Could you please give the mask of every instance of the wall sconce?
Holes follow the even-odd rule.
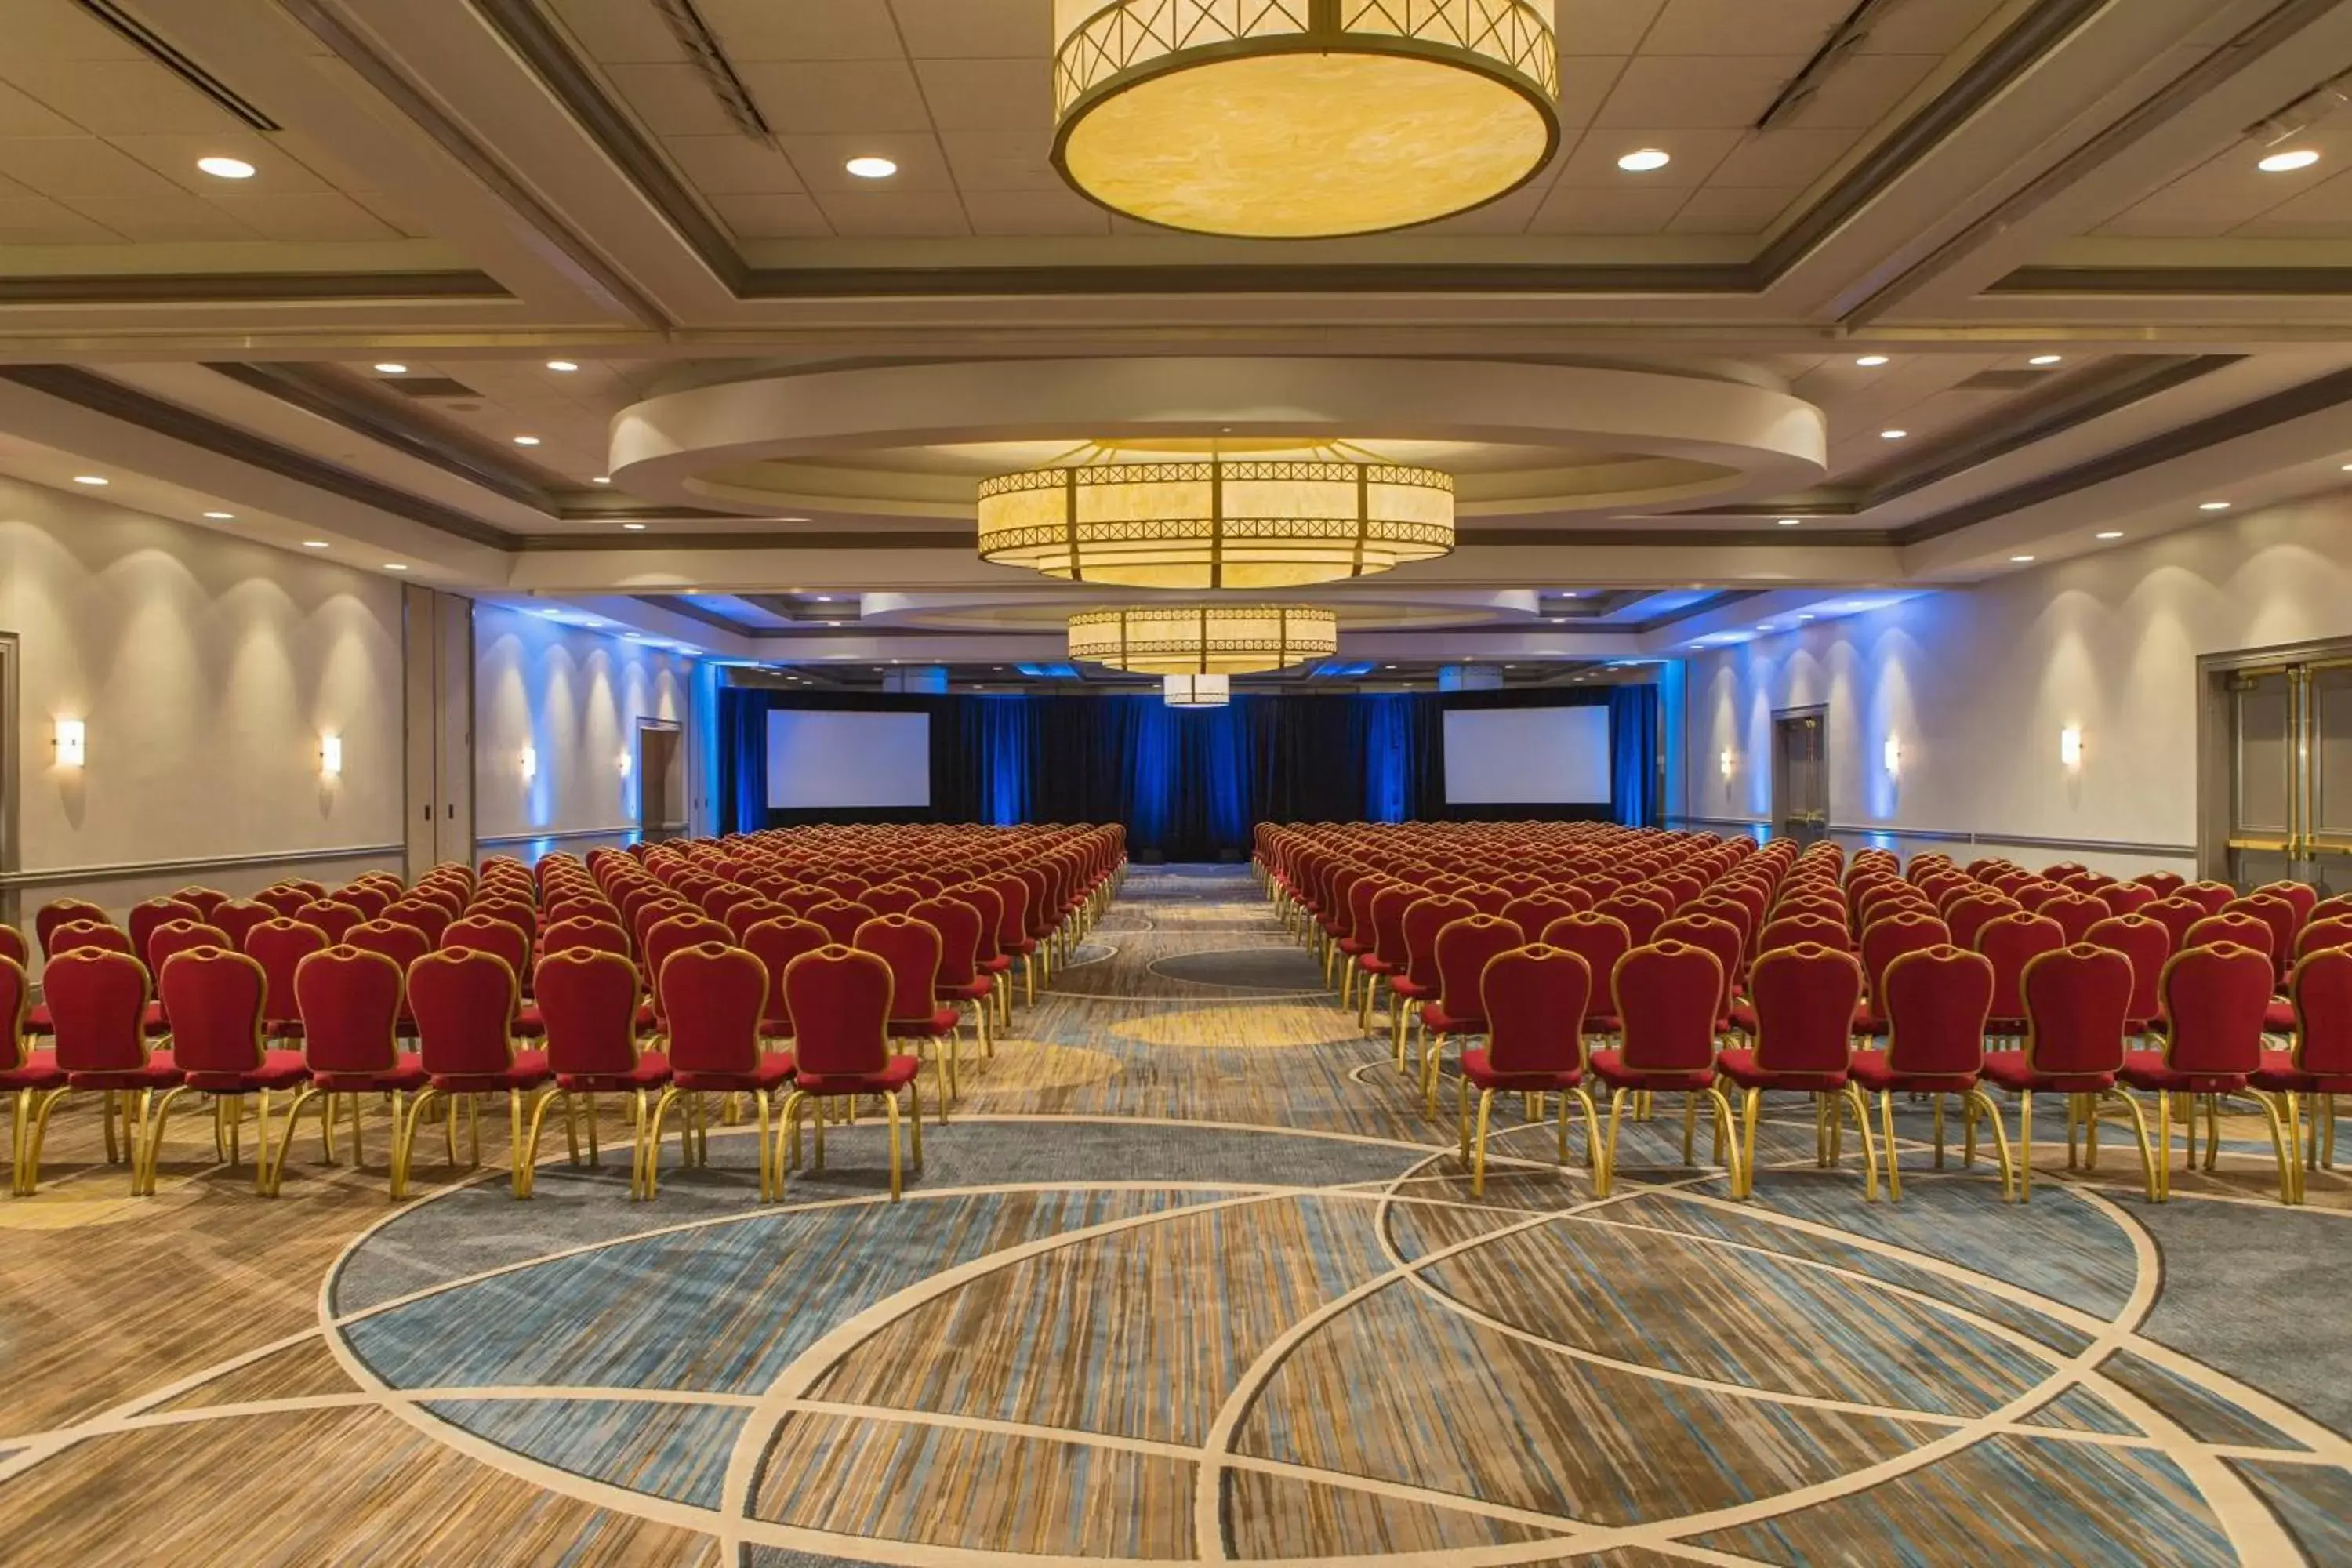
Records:
[[[634,762],[628,751],[624,750],[617,754],[617,767],[620,776],[624,779],[629,778]]]
[[[2063,728],[2060,735],[2059,752],[2062,764],[2069,768],[2079,766],[2082,758],[2083,738],[2079,727]]]
[[[527,783],[535,778],[538,765],[538,757],[535,747],[526,745],[521,750],[520,755],[520,769],[521,778]]]
[[[341,736],[323,732],[320,737],[320,772],[322,776],[330,779],[340,777],[343,765],[343,750]]]
[[[70,719],[58,719],[54,722],[53,742],[56,752],[56,764],[60,767],[79,769],[86,764],[86,731],[84,721]]]
[[[1730,778],[1734,773],[1735,763],[1734,752],[1729,749],[1726,749],[1720,753],[1719,762],[1720,774],[1727,780]]]
[[[1885,772],[1891,776],[1899,776],[1900,770],[1901,750],[1897,737],[1890,734],[1884,743],[1883,757]]]

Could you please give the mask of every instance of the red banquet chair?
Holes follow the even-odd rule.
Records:
[[[2164,1202],[2170,1196],[2170,1096],[2189,1096],[2186,1139],[2188,1164],[2193,1169],[2196,1159],[2196,1102],[2203,1100],[2208,1117],[2205,1170],[2211,1173],[2218,1163],[2218,1104],[2222,1096],[2248,1094],[2252,1079],[2264,1068],[2263,1021],[2270,1000],[2273,971],[2267,952],[2226,942],[2187,948],[2167,962],[2160,983],[2166,1026],[2163,1050],[2131,1052],[2121,1069],[2124,1082],[2157,1096],[2158,1152],[2152,1200]],[[2292,1205],[2301,1201],[2295,1144],[2286,1114],[2272,1095],[2252,1093],[2269,1122],[2278,1167],[2281,1203]]]
[[[935,1065],[935,1097],[940,1121],[945,1122],[957,1089],[961,1014],[955,1007],[941,1005],[937,996],[943,945],[939,931],[907,915],[883,915],[865,921],[855,932],[854,949],[877,954],[890,967],[893,984],[892,1001],[887,1031],[889,1039],[917,1041],[919,1057],[926,1046],[940,1047],[942,1056]]]
[[[247,935],[243,951],[261,963],[267,981],[264,1016],[264,1030],[274,1038],[299,1037],[300,1026],[294,981],[301,959],[330,945],[323,932],[314,926],[276,917],[253,927]]]
[[[824,928],[833,942],[841,945],[854,945],[856,931],[863,924],[876,917],[876,911],[863,903],[835,898],[815,905],[803,912],[802,917]]]
[[[1390,880],[1378,887],[1370,905],[1370,945],[1354,960],[1363,977],[1359,989],[1359,1027],[1369,1034],[1372,1010],[1382,980],[1391,983],[1391,1008],[1402,1009],[1393,992],[1393,980],[1408,969],[1411,958],[1403,924],[1406,911],[1424,895],[1408,881]]]
[[[1858,1092],[1879,1094],[1889,1198],[1900,1202],[1899,1145],[1894,1121],[1894,1094],[1924,1094],[1933,1097],[1937,1169],[1945,1162],[1945,1098],[1955,1093],[1963,1096],[1965,1136],[1964,1165],[1974,1164],[1977,1121],[1989,1120],[1998,1144],[2004,1198],[2010,1189],[2011,1167],[2005,1126],[1995,1105],[1980,1088],[1986,1028],[1994,994],[1994,966],[1984,955],[1948,944],[1906,952],[1892,960],[1882,976],[1882,1003],[1889,1026],[1884,1050],[1858,1051],[1851,1060],[1850,1077]]]
[[[940,941],[940,962],[936,982],[936,997],[941,1005],[952,1008],[967,1002],[972,1005],[975,1034],[983,1057],[992,1057],[993,1037],[989,1020],[992,1005],[993,978],[978,967],[982,921],[979,911],[971,906],[942,894],[924,898],[910,908],[907,914],[937,931]]]
[[[2023,1034],[2026,1025],[2026,1011],[2022,992],[2024,968],[2035,956],[2064,947],[2063,931],[2055,922],[2022,910],[1988,921],[1979,931],[1974,949],[1990,961],[1994,970],[1994,994],[1987,1026],[1989,1036],[2013,1037]]]
[[[1437,996],[1442,987],[1436,960],[1436,942],[1439,931],[1454,921],[1474,917],[1477,912],[1467,901],[1449,894],[1430,894],[1410,902],[1400,924],[1407,957],[1402,972],[1390,974],[1391,999],[1391,1037],[1397,1070],[1408,1071],[1406,1031],[1409,1016]]]
[[[2135,983],[2131,961],[2120,952],[2083,943],[2038,953],[2024,967],[2020,988],[2028,1021],[2022,1050],[1987,1053],[1983,1079],[2018,1097],[2020,1108],[2015,1187],[2018,1202],[2030,1202],[2032,1181],[2032,1096],[2039,1091],[2068,1095],[2069,1165],[2074,1163],[2077,1126],[2088,1121],[2091,1163],[2095,1167],[2101,1104],[2116,1104],[2130,1115],[2141,1152],[2148,1201],[2158,1201],[2159,1177],[2141,1106],[2116,1087],[2126,1059],[2126,1027]]]
[[[58,950],[52,945],[52,935],[60,928],[69,924],[92,923],[102,926],[110,924],[103,909],[92,903],[74,899],[60,899],[43,905],[34,915],[34,931],[44,959],[57,956]]]
[[[151,973],[156,972],[156,961],[152,954],[150,944],[152,934],[162,925],[175,921],[195,924],[205,924],[202,909],[198,906],[175,898],[164,897],[146,900],[133,905],[127,913],[126,923],[133,954],[148,964]]]
[[[1595,993],[1588,1005],[1584,1026],[1588,1035],[1614,1037],[1621,1028],[1609,983],[1618,962],[1634,947],[1623,922],[1594,910],[1554,921],[1540,933],[1541,943],[1571,951],[1582,958],[1594,979]]]
[[[543,1047],[554,1087],[532,1105],[519,1167],[524,1175],[520,1195],[530,1196],[541,1131],[551,1101],[562,1099],[570,1161],[576,1168],[581,1163],[579,1119],[583,1110],[587,1124],[589,1165],[602,1163],[595,1098],[599,1093],[634,1096],[637,1133],[631,1169],[631,1196],[642,1196],[650,1096],[668,1084],[673,1072],[666,1053],[641,1051],[636,1029],[641,985],[636,967],[624,953],[582,946],[551,950],[536,965],[533,989],[545,1031]]]
[[[911,1127],[911,1164],[919,1173],[922,1163],[919,1058],[891,1054],[887,1031],[892,1007],[893,973],[888,963],[877,954],[833,944],[793,959],[784,976],[788,1007],[794,1021],[797,1074],[783,1110],[783,1132],[791,1136],[796,1164],[799,1117],[814,1103],[828,1099],[872,1096],[881,1100],[887,1112],[891,1200],[898,1202],[902,1188],[901,1123],[898,1095],[905,1093]],[[824,1121],[821,1113],[814,1120],[814,1166],[823,1169]]]
[[[2091,925],[2082,940],[2091,944],[2124,952],[2132,963],[2135,986],[2126,1016],[2126,1033],[2142,1036],[2156,1027],[2161,1017],[2160,974],[2172,952],[2169,935],[2159,923],[2144,916],[2113,916]]]
[[[231,944],[237,952],[247,952],[247,939],[254,928],[276,917],[268,906],[247,900],[226,900],[214,906],[205,922],[226,934]]]
[[[1756,1132],[1763,1094],[1769,1089],[1810,1093],[1816,1100],[1817,1164],[1826,1168],[1835,1161],[1833,1133],[1843,1109],[1853,1110],[1864,1154],[1866,1200],[1875,1198],[1875,1164],[1866,1102],[1849,1079],[1853,1019],[1862,998],[1862,963],[1850,953],[1813,943],[1777,949],[1759,957],[1749,976],[1756,1030],[1753,1048],[1728,1048],[1717,1053],[1717,1072],[1744,1090],[1742,1142],[1733,1195],[1745,1197],[1753,1190]],[[1687,1102],[1685,1135],[1686,1152],[1691,1142],[1696,1100]]]
[[[1497,916],[1475,914],[1451,921],[1435,934],[1434,953],[1439,983],[1438,995],[1423,1001],[1418,1016],[1423,1034],[1421,1081],[1426,1116],[1435,1117],[1438,1079],[1444,1040],[1451,1036],[1476,1037],[1487,1033],[1487,1022],[1481,1010],[1480,989],[1485,965],[1499,953],[1526,944],[1527,938],[1520,929]]]
[[[302,1056],[310,1075],[288,1110],[288,1137],[279,1142],[270,1178],[270,1191],[280,1190],[293,1131],[310,1099],[320,1099],[328,1159],[334,1159],[333,1130],[341,1109],[349,1107],[353,1168],[363,1162],[362,1110],[369,1098],[388,1095],[393,1130],[400,1128],[406,1096],[425,1085],[425,1076],[417,1056],[400,1051],[399,1032],[411,1025],[406,1013],[404,966],[390,953],[347,943],[304,956],[295,972],[294,989],[302,1027]]]
[[[759,957],[769,978],[769,989],[761,1017],[760,1035],[764,1039],[790,1039],[793,1029],[782,985],[782,976],[791,961],[803,952],[829,944],[828,933],[813,922],[788,916],[768,921],[749,929],[739,945]]]
[[[509,1104],[509,1188],[518,1198],[528,1194],[528,1175],[522,1164],[524,1095],[547,1084],[551,1076],[544,1053],[517,1051],[512,1029],[519,1005],[520,986],[514,971],[498,952],[463,946],[439,948],[415,962],[407,976],[411,1009],[417,1023],[420,1063],[427,1081],[413,1097],[405,1120],[396,1135],[393,1180],[394,1197],[404,1194],[413,1161],[415,1138],[425,1110],[437,1099],[447,1106],[444,1143],[451,1163],[456,1163],[455,1132],[459,1109],[467,1111],[471,1163],[479,1165],[479,1097],[504,1092]]]
[[[161,990],[166,1012],[173,1016],[172,1055],[182,1081],[165,1091],[148,1115],[143,1152],[134,1162],[136,1190],[152,1195],[170,1110],[184,1094],[213,1096],[216,1108],[233,1112],[228,1127],[228,1160],[237,1161],[243,1100],[250,1097],[256,1103],[257,1138],[254,1181],[257,1195],[272,1194],[271,1093],[299,1088],[309,1076],[301,1052],[267,1048],[264,1010],[269,980],[258,961],[219,946],[188,949],[173,956],[161,972]],[[289,1141],[295,1127],[289,1119],[281,1135]]]
[[[1496,1092],[1534,1096],[1530,1118],[1540,1118],[1542,1095],[1558,1095],[1558,1161],[1567,1162],[1569,1110],[1572,1100],[1586,1115],[1587,1166],[1597,1166],[1600,1128],[1597,1109],[1584,1082],[1588,1068],[1582,1024],[1591,994],[1591,973],[1577,953],[1537,943],[1497,953],[1482,970],[1479,990],[1481,1010],[1488,1024],[1484,1048],[1465,1048],[1461,1059],[1459,1120],[1463,1158],[1471,1164],[1473,1197],[1483,1196],[1487,1135],[1492,1104]],[[1478,1090],[1474,1144],[1469,1099],[1473,1087]]]
[[[2298,963],[2290,984],[2295,1025],[2287,1051],[2264,1051],[2262,1067],[2250,1079],[2251,1087],[2262,1092],[2286,1098],[2292,1128],[2301,1114],[2300,1097],[2312,1097],[2308,1141],[2303,1152],[2304,1169],[2335,1168],[2336,1096],[2352,1092],[2352,949],[2335,944],[2312,947]],[[2302,1199],[2303,1176],[2297,1175],[2297,1201]]]
[[[26,1027],[31,1009],[31,984],[19,938],[17,951],[0,955],[0,1093],[13,1097],[11,1192],[20,1193],[25,1189],[24,1164],[36,1096],[65,1088],[68,1079],[50,1050],[29,1048]]]
[[[29,1195],[37,1188],[40,1155],[49,1116],[67,1093],[100,1092],[107,1161],[130,1161],[132,1196],[143,1192],[142,1154],[153,1093],[177,1086],[182,1078],[168,1051],[151,1051],[144,1024],[151,994],[146,968],[127,952],[89,946],[52,956],[42,970],[42,984],[54,1032],[50,1058],[66,1081],[39,1092],[30,1108],[30,1128],[19,1144],[19,1194]],[[121,1144],[117,1143],[118,1095],[125,1128]]]
[[[657,1196],[660,1131],[671,1110],[685,1101],[679,1126],[682,1163],[690,1167],[708,1164],[708,1121],[704,1096],[748,1094],[755,1105],[760,1201],[770,1202],[782,1195],[783,1173],[776,1156],[775,1096],[794,1079],[796,1053],[766,1050],[762,1037],[762,1020],[772,987],[768,970],[750,950],[711,940],[680,949],[668,956],[658,985],[673,994],[677,1009],[666,1040],[670,1079],[641,1131],[642,1192],[647,1200]]]
[[[1591,1069],[1611,1087],[1611,1117],[1595,1184],[1597,1195],[1607,1196],[1612,1184],[1622,1103],[1629,1093],[1679,1093],[1706,1097],[1715,1108],[1715,1150],[1725,1162],[1734,1194],[1742,1191],[1730,1104],[1717,1085],[1715,1066],[1714,1004],[1723,984],[1718,963],[1707,950],[1683,943],[1664,942],[1632,949],[1614,966],[1612,987],[1622,1037],[1619,1047],[1591,1053]],[[1692,1117],[1685,1117],[1685,1163],[1689,1162]]]

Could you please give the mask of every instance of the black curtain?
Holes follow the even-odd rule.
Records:
[[[876,696],[729,687],[720,693],[721,829],[727,832],[827,821],[1118,822],[1128,826],[1130,852],[1148,858],[1202,859],[1244,855],[1255,822],[1578,816],[1646,824],[1654,816],[1656,708],[1653,687],[1570,691],[1335,695],[1241,695],[1223,709],[1173,710],[1156,696]],[[1443,713],[1450,707],[1591,706],[1612,706],[1614,797],[1610,806],[1451,807],[1445,802]],[[790,708],[928,712],[931,718],[931,805],[922,809],[781,811],[767,807],[767,713]]]

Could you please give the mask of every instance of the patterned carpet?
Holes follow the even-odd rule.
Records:
[[[0,1528],[10,1563],[1009,1565],[1109,1559],[1487,1568],[1523,1563],[2283,1564],[2352,1563],[2352,1258],[2343,1180],[2315,1172],[2310,1208],[2278,1208],[2256,1127],[2226,1122],[2223,1164],[2153,1208],[2114,1145],[2093,1173],[2045,1143],[2032,1206],[2005,1205],[1986,1166],[1935,1169],[1924,1116],[1906,1111],[1904,1202],[1865,1202],[1857,1164],[1815,1169],[1811,1110],[1793,1100],[1765,1130],[1755,1202],[1731,1203],[1718,1171],[1682,1165],[1679,1106],[1624,1130],[1617,1192],[1599,1199],[1581,1166],[1507,1107],[1483,1200],[1386,1053],[1330,1001],[1241,870],[1138,871],[1088,943],[987,1061],[967,1060],[961,1100],[898,1205],[887,1203],[877,1125],[834,1130],[826,1172],[796,1172],[782,1205],[758,1204],[748,1137],[715,1128],[707,1169],[666,1168],[657,1204],[631,1205],[617,1119],[600,1169],[545,1163],[530,1204],[421,1142],[418,1202],[385,1204],[380,1121],[361,1169],[325,1165],[307,1123],[281,1200],[257,1199],[195,1117],[173,1132],[156,1199],[130,1201],[85,1110],[58,1123],[43,1194],[0,1206],[8,1414],[0,1444]],[[504,1157],[501,1115],[481,1125],[490,1166]]]

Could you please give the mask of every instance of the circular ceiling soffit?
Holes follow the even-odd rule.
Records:
[[[1231,449],[1306,457],[1334,442],[1352,443],[1381,461],[1438,468],[1456,479],[1455,516],[1471,519],[1650,510],[1782,493],[1817,484],[1826,472],[1826,418],[1817,407],[1778,388],[1721,377],[1633,367],[1447,359],[1169,357],[940,363],[778,374],[662,394],[624,409],[613,422],[608,473],[636,497],[753,516],[804,515],[976,521],[982,483],[1014,468],[1045,467],[1086,447],[1160,455]]]

